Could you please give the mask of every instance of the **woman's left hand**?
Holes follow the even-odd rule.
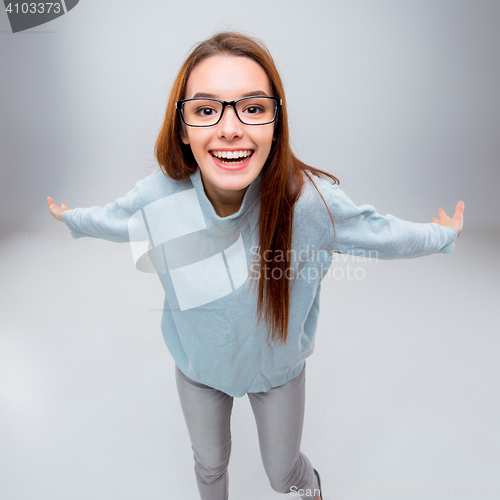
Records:
[[[464,201],[459,201],[456,206],[455,213],[452,219],[449,217],[442,208],[439,208],[438,211],[440,219],[434,218],[434,216],[431,220],[432,222],[440,224],[442,226],[453,226],[458,232],[459,236],[462,231],[463,223]]]

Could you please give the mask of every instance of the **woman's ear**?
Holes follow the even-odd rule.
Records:
[[[186,145],[188,145],[190,142],[187,134],[186,127],[183,123],[181,125],[180,134],[182,142]]]

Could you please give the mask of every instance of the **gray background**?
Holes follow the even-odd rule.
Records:
[[[498,248],[500,229],[493,203],[500,178],[500,2],[493,0],[400,0],[205,2],[83,0],[72,11],[51,23],[12,35],[5,11],[0,11],[0,256],[0,497],[8,499],[127,499],[196,498],[191,452],[174,386],[173,363],[160,334],[161,285],[155,276],[138,273],[133,267],[129,247],[91,239],[72,240],[66,227],[52,219],[45,204],[47,195],[71,207],[103,205],[124,194],[156,167],[153,150],[170,85],[191,46],[218,30],[235,29],[262,38],[271,50],[286,85],[294,150],[303,161],[337,175],[345,192],[358,204],[371,203],[381,212],[420,222],[429,221],[440,205],[451,214],[458,199],[466,201],[466,225],[453,256],[438,255],[410,261],[360,262],[353,259],[333,264],[339,271],[325,279],[316,351],[308,361],[308,402],[302,447],[322,475],[326,499],[376,496],[429,496],[429,486],[441,497],[491,496],[499,485],[498,381]],[[246,397],[235,401],[230,489],[232,499],[282,499],[268,485],[260,462],[254,421]],[[348,266],[358,272],[362,279],[349,279]]]

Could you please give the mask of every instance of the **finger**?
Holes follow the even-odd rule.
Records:
[[[431,222],[436,223],[438,223],[439,225],[439,220],[437,218],[433,217],[431,218]]]
[[[459,201],[456,206],[454,218],[461,219],[463,219],[464,207],[464,203],[463,201]]]
[[[452,221],[452,225],[458,232],[459,237],[461,233],[463,228],[464,220],[463,222],[464,203],[463,201],[459,201],[456,206],[455,214]]]
[[[61,208],[57,206],[53,200],[52,199],[49,203],[48,201],[49,210],[53,215],[58,213],[58,212],[60,209]]]
[[[450,224],[452,220],[441,207],[438,211],[439,213],[440,221],[441,225],[448,225]]]
[[[61,207],[66,207],[64,208],[68,209],[67,205],[64,203],[62,203]]]

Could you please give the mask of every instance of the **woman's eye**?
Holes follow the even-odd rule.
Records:
[[[216,111],[212,108],[208,108],[204,107],[205,108],[199,108],[196,112],[196,114],[203,116],[210,116],[214,114],[215,112]]]
[[[264,109],[262,107],[258,106],[249,106],[243,111],[246,113],[251,114],[255,114],[259,113],[264,112]]]

